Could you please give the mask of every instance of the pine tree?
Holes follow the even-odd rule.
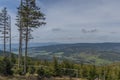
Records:
[[[16,24],[18,28],[19,32],[19,48],[18,61],[18,68],[19,70],[21,63],[22,65],[22,59],[21,61],[22,55],[22,51],[23,53],[22,49],[23,41],[23,30],[24,28],[22,24],[23,24],[22,17],[23,9],[22,11],[23,7],[23,0],[21,0],[20,5],[18,8],[17,22],[17,24]]]
[[[25,42],[25,50],[24,65],[24,71],[26,74],[27,63],[27,59],[28,47],[28,43],[30,39],[33,39],[32,34],[31,36],[31,32],[34,31],[32,30],[39,27],[44,24],[45,24],[44,19],[45,21],[45,16],[44,18],[45,15],[41,12],[39,7],[37,7],[36,2],[36,0],[24,0],[20,3],[22,3],[18,9],[19,9],[18,12],[18,16],[20,16],[18,20],[19,24],[18,22],[20,32],[21,32],[23,33],[19,33],[23,35],[22,38],[24,38]],[[23,25],[20,25],[21,24]]]

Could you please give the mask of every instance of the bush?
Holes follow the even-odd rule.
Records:
[[[30,74],[34,74],[35,72],[35,68],[34,67],[30,67],[29,66],[28,71]]]
[[[42,67],[37,70],[37,74],[40,76],[44,76],[45,75],[45,71]]]
[[[14,73],[17,74],[22,75],[23,73],[23,69],[22,68],[18,69],[18,68],[14,70]]]
[[[7,76],[8,75],[12,75],[13,73],[12,69],[13,65],[7,57],[4,57],[3,60],[0,61],[0,65],[1,63],[0,68],[0,74],[3,75]]]

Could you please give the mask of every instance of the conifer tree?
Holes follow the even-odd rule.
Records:
[[[18,61],[18,68],[19,70],[22,60],[21,61],[22,56],[22,51],[23,37],[23,32],[22,19],[22,14],[21,16],[22,12],[22,8],[23,8],[22,4],[22,0],[21,0],[20,7],[19,5],[18,11],[17,20],[17,24],[16,24],[18,28],[19,32],[19,48]]]
[[[24,65],[24,72],[26,73],[27,64],[27,60],[28,48],[28,43],[30,39],[34,39],[33,38],[31,34],[32,31],[34,31],[32,30],[39,27],[44,24],[45,24],[44,19],[45,21],[45,16],[40,10],[40,9],[36,4],[36,0],[24,0],[20,3],[22,3],[18,9],[19,9],[18,12],[18,16],[20,16],[18,20],[19,24],[18,22],[20,32],[22,32],[21,35],[22,33],[22,37],[25,41],[25,50]],[[20,25],[21,24],[23,25]]]

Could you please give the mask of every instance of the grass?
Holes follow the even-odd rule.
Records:
[[[28,79],[28,78],[26,79],[26,77],[25,76],[8,76],[7,78],[6,76],[0,76],[0,80],[33,80],[34,79],[34,80],[39,80],[35,78],[30,78]],[[63,78],[60,78],[60,77],[51,78],[50,80],[52,79],[52,80],[87,80],[87,79],[81,79],[81,78],[71,78],[71,79],[69,77],[63,77]],[[46,78],[41,80],[46,80]],[[48,79],[47,79],[48,80]]]
[[[53,80],[86,80],[88,79],[84,79],[76,78],[70,78],[72,79],[65,77],[67,78],[56,78]]]

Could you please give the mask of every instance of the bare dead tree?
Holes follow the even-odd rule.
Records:
[[[3,39],[3,48],[4,46],[3,51],[3,55],[6,56],[6,46],[7,42],[9,42],[9,47],[10,51],[9,52],[10,54],[8,55],[11,55],[11,19],[9,14],[8,16],[7,9],[8,8],[4,8],[0,14],[0,22],[1,20],[0,26],[0,30],[1,34],[0,38]],[[8,41],[8,40],[9,40],[10,41]]]

